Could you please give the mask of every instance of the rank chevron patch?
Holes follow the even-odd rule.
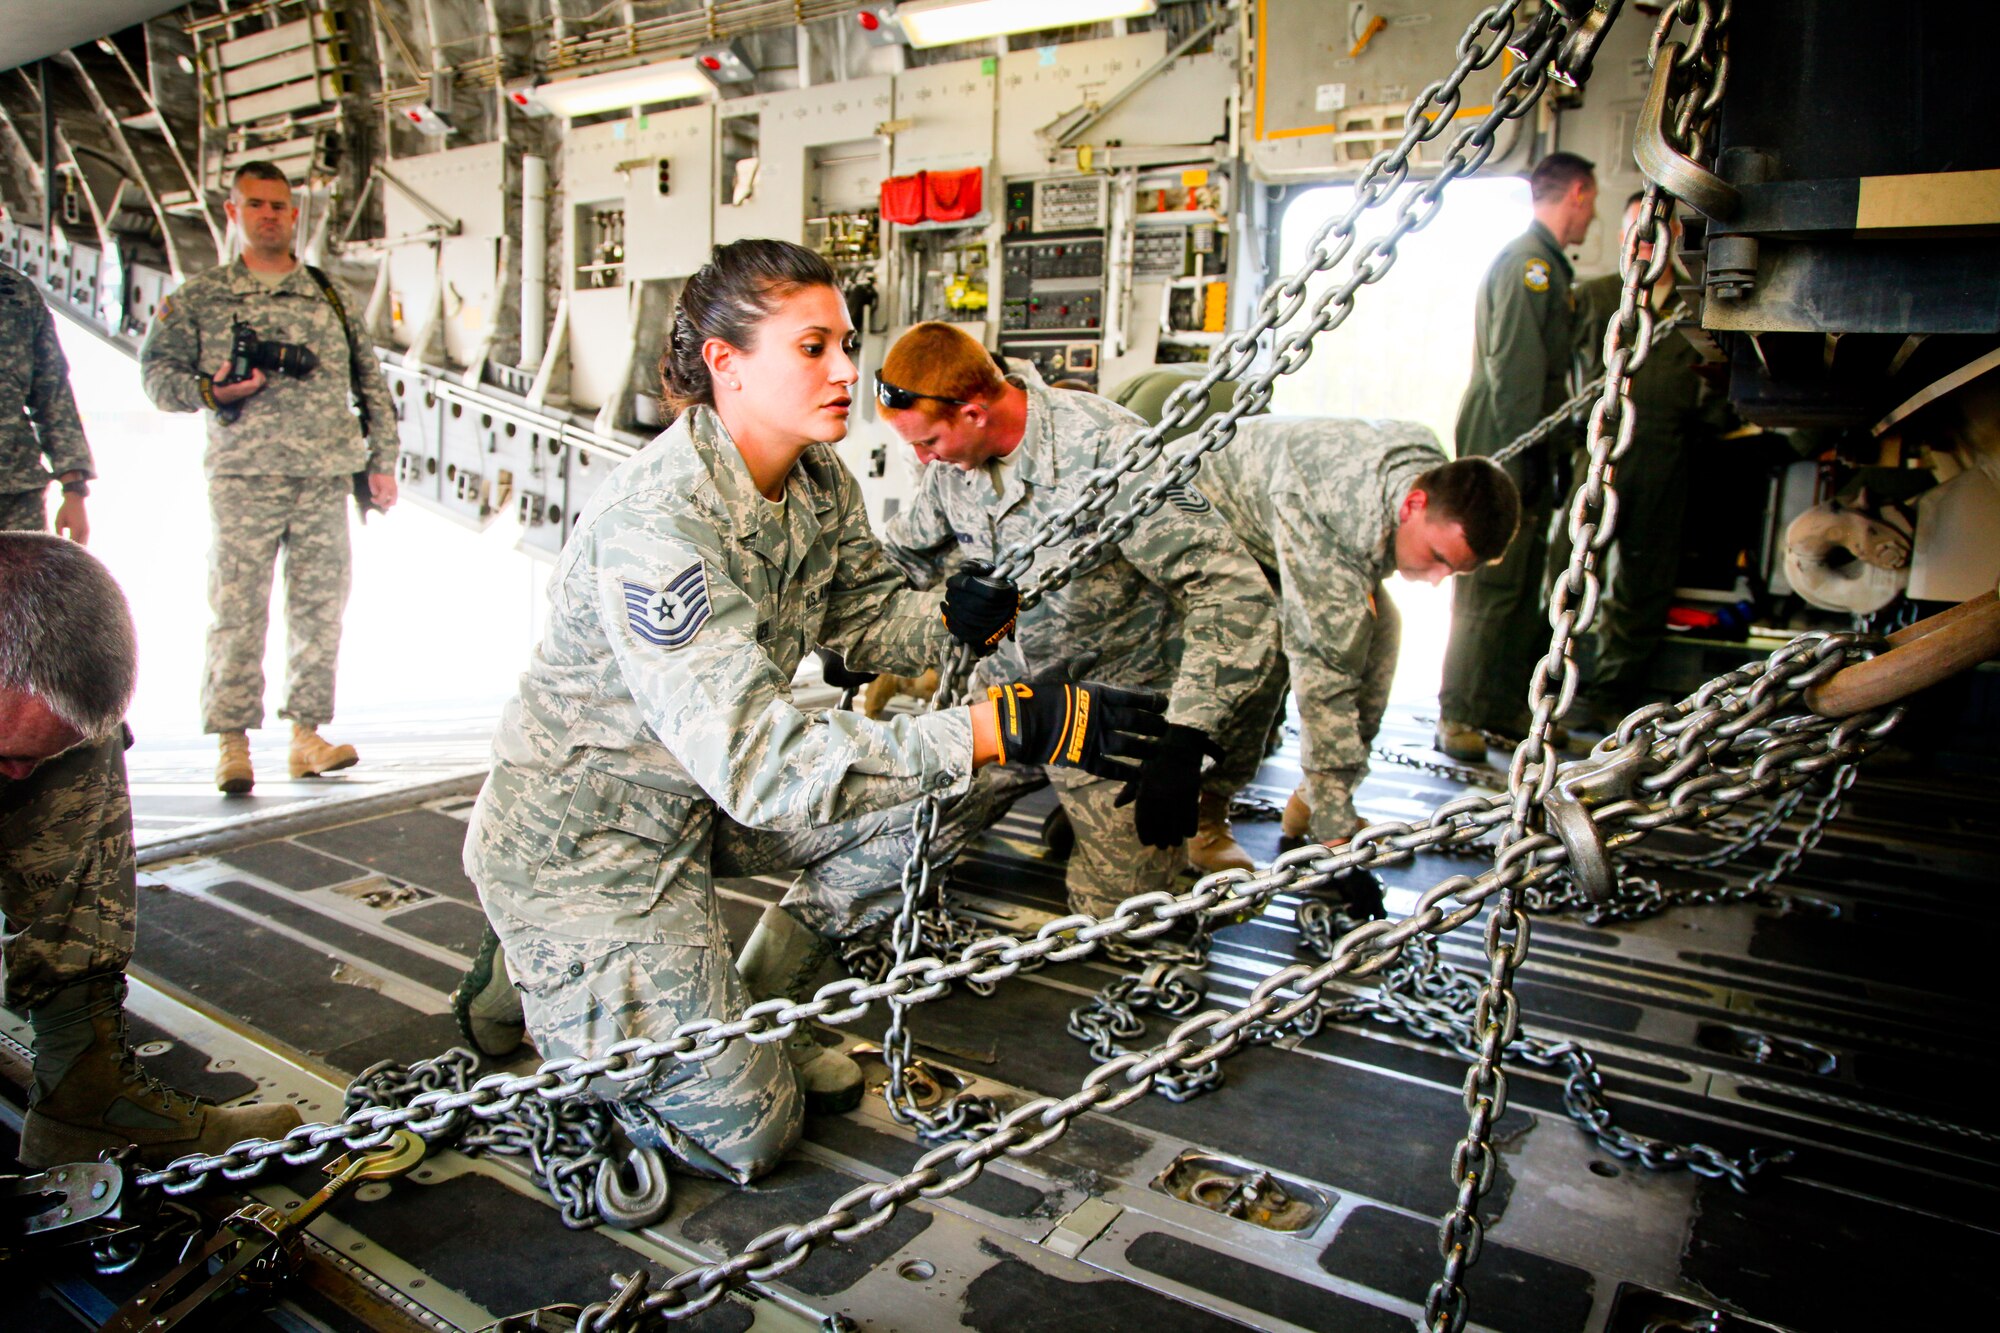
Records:
[[[628,581],[623,584],[629,628],[644,642],[663,648],[677,648],[690,642],[710,616],[712,609],[706,582],[705,564],[697,560],[672,578],[663,589],[656,590],[645,585]]]

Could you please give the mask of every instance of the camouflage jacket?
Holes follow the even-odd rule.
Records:
[[[689,939],[710,933],[703,895],[671,888],[705,879],[706,869],[661,858],[713,804],[742,825],[799,831],[894,807],[928,792],[957,796],[970,785],[972,726],[963,708],[876,723],[850,711],[801,711],[792,701],[790,683],[805,652],[825,644],[857,666],[914,673],[938,657],[946,642],[936,594],[911,589],[875,543],[857,484],[829,445],[811,445],[789,475],[782,505],[764,499],[716,413],[697,406],[617,471],[584,508],[551,577],[548,627],[497,727],[493,771],[475,812],[464,864],[486,896],[523,921],[575,937],[610,939]]]
[[[398,450],[395,408],[368,339],[358,333],[355,340],[364,361],[358,378],[370,421],[371,436],[364,436],[352,408],[349,341],[340,319],[302,263],[273,288],[265,287],[240,258],[188,280],[160,305],[139,354],[144,390],[161,410],[187,412],[207,410],[206,381],[228,360],[239,320],[263,340],[304,344],[318,357],[318,367],[301,379],[268,372],[266,387],[240,402],[241,416],[229,425],[209,410],[205,475],[337,476],[362,471],[393,473]],[[350,318],[356,309],[348,292],[341,288]]]
[[[53,476],[74,471],[95,477],[92,457],[75,407],[65,359],[47,305],[32,281],[13,271],[0,266],[0,344],[16,350],[0,362],[0,494],[42,489]]]
[[[1401,502],[1419,475],[1448,461],[1433,432],[1414,422],[1264,416],[1239,420],[1232,444],[1208,458],[1201,475],[1216,505],[1256,559],[1281,577],[1281,635],[1300,711],[1311,737],[1312,769],[1306,773],[1307,798],[1315,813],[1315,830],[1348,805],[1352,782],[1366,769],[1368,749],[1359,732],[1357,697],[1374,624],[1376,587],[1395,569],[1394,542]]]
[[[1213,734],[1269,668],[1277,653],[1274,608],[1268,584],[1201,491],[1189,486],[1139,521],[1131,535],[1021,615],[1017,637],[981,663],[979,680],[994,684],[1055,667],[1118,685],[1159,689],[1170,694],[1169,720]],[[888,523],[884,545],[921,580],[936,580],[965,560],[994,561],[1001,548],[1027,539],[1035,528],[1082,495],[1086,479],[1144,427],[1139,417],[1091,393],[1049,389],[1028,361],[1009,361],[1010,377],[1029,394],[1024,437],[1007,462],[968,472],[937,461],[922,468],[912,504]],[[1068,537],[1036,552],[1023,586],[1095,533],[1097,522],[1088,519]],[[1121,511],[1149,477],[1128,473],[1109,509]]]

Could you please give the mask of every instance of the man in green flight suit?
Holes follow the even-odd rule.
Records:
[[[1491,455],[1559,406],[1567,396],[1573,345],[1572,269],[1564,250],[1583,241],[1594,214],[1597,190],[1592,162],[1571,153],[1553,152],[1537,163],[1530,175],[1535,220],[1523,235],[1500,252],[1481,283],[1475,313],[1475,360],[1456,424],[1457,456]],[[1526,733],[1528,681],[1549,637],[1540,606],[1550,518],[1560,491],[1552,468],[1553,449],[1545,445],[1504,464],[1519,489],[1522,506],[1519,534],[1499,563],[1483,567],[1455,584],[1452,629],[1446,652],[1435,745],[1451,757],[1480,762],[1487,758],[1484,731],[1515,738]]]
[[[1595,658],[1586,663],[1585,682],[1568,717],[1572,725],[1605,731],[1643,702],[1648,664],[1663,634],[1676,579],[1689,486],[1689,457],[1696,442],[1727,427],[1727,397],[1713,392],[1696,370],[1702,357],[1685,337],[1671,334],[1653,347],[1632,375],[1628,392],[1637,414],[1632,444],[1617,466],[1618,513],[1612,543],[1600,565],[1604,584],[1593,640]],[[1623,279],[1615,273],[1577,283],[1575,290],[1578,377],[1587,380],[1601,373],[1604,329],[1618,309]],[[1668,317],[1677,307],[1674,266],[1665,266],[1647,296],[1656,319]],[[1566,565],[1571,545],[1565,525],[1551,535],[1550,568]],[[1625,227],[1636,218],[1643,195],[1635,192],[1626,204]],[[1572,476],[1579,485],[1588,457],[1580,454],[1572,461]],[[1652,262],[1653,245],[1642,241],[1636,254],[1641,265]],[[1674,221],[1670,237],[1677,242],[1681,227]]]

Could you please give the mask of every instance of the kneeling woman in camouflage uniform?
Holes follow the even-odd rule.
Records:
[[[903,806],[926,793],[963,799],[980,765],[1018,761],[1130,774],[1164,730],[1161,697],[1091,685],[1001,688],[980,705],[876,722],[847,711],[801,712],[789,688],[803,655],[824,644],[860,668],[917,673],[954,637],[989,650],[1011,629],[1017,597],[1011,584],[962,580],[940,595],[911,589],[873,541],[857,485],[831,447],[847,434],[856,338],[833,273],[818,255],[782,241],[749,240],[722,247],[682,291],[661,373],[674,424],[592,495],[551,578],[549,624],[496,733],[493,769],[472,818],[465,859],[521,995],[527,1030],[545,1057],[597,1055],[624,1038],[661,1038],[692,1019],[738,1017],[751,997],[798,993],[824,955],[823,938],[868,928],[888,915],[911,820]],[[694,1170],[743,1183],[774,1167],[801,1131],[800,1066],[821,1063],[809,1033],[791,1060],[778,1046],[737,1041],[709,1060],[668,1065],[650,1083],[603,1088],[634,1140],[667,1149]],[[808,872],[782,907],[769,910],[734,969],[711,875],[768,874],[784,868]]]

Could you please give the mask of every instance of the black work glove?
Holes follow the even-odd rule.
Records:
[[[1139,840],[1146,846],[1160,848],[1177,847],[1197,832],[1203,755],[1221,759],[1222,748],[1199,729],[1179,724],[1170,724],[1153,757],[1119,794],[1113,806],[1134,805],[1134,818]]]
[[[828,648],[815,649],[821,663],[823,679],[827,686],[843,691],[857,689],[875,680],[878,673],[852,671],[846,667],[842,655]]]
[[[1386,918],[1386,912],[1381,884],[1374,873],[1365,867],[1355,867],[1331,878],[1326,887],[1339,894],[1348,915],[1359,921],[1370,921]]]
[[[968,561],[947,579],[941,614],[945,626],[954,639],[972,649],[976,656],[985,657],[1015,630],[1019,601],[1019,590],[1012,580],[994,575],[991,565],[979,561]]]
[[[988,695],[997,703],[1002,763],[1033,764],[1076,768],[1103,778],[1135,779],[1154,758],[1168,727],[1164,719],[1167,696],[1151,691],[1130,690],[1094,682],[1070,683],[1060,681],[1022,682],[988,688]]]

